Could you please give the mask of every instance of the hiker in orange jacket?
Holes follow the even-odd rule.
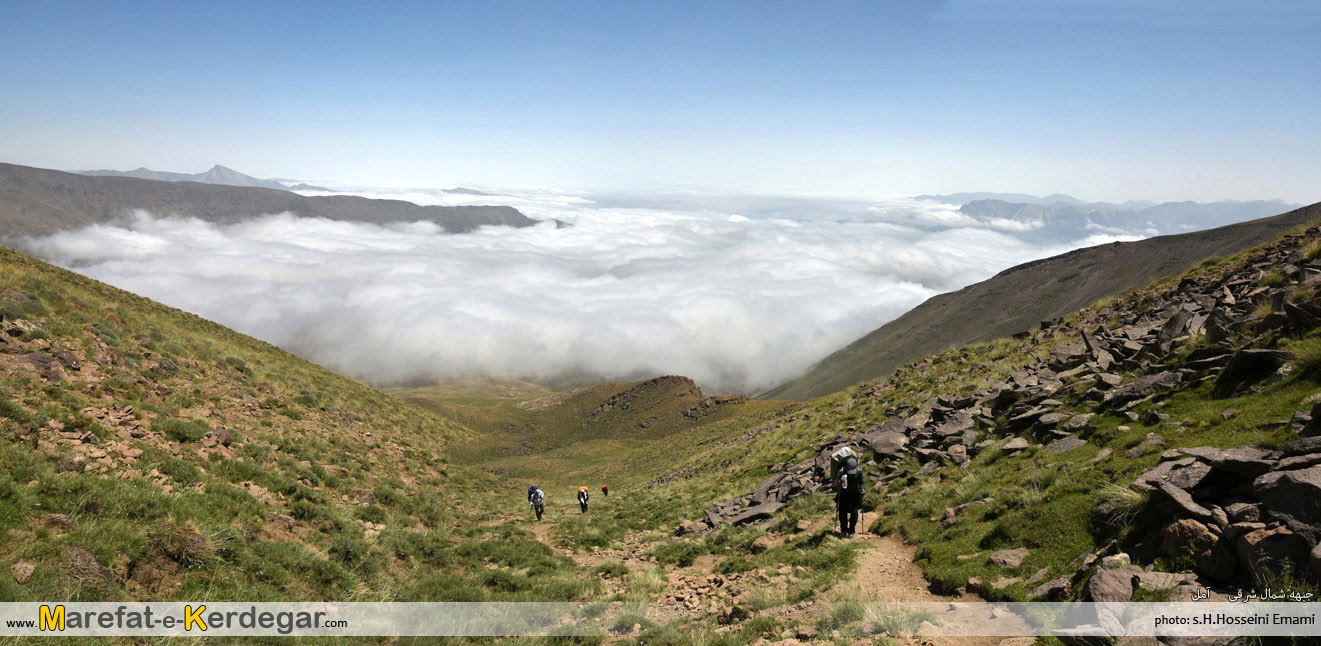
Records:
[[[587,486],[581,486],[578,491],[577,498],[580,505],[581,513],[585,513],[588,509],[589,491]]]

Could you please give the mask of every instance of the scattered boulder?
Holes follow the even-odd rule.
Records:
[[[1094,415],[1090,414],[1084,414],[1076,415],[1072,417],[1059,428],[1064,431],[1070,433],[1080,433],[1090,431],[1095,429],[1090,423]]]
[[[1181,383],[1182,378],[1178,373],[1170,372],[1163,372],[1155,374],[1142,376],[1133,382],[1116,388],[1107,393],[1104,398],[1103,403],[1107,408],[1120,408],[1130,403],[1142,400],[1173,388]]]
[[[1086,441],[1074,435],[1070,434],[1060,438],[1047,446],[1045,450],[1054,453],[1060,453],[1081,447],[1087,444]]]
[[[1025,450],[1031,445],[1027,440],[1021,437],[1015,437],[1008,441],[1002,448],[1003,451],[1010,453]]]
[[[1138,459],[1150,450],[1164,445],[1164,440],[1161,436],[1154,434],[1149,434],[1147,438],[1142,442],[1132,447],[1125,452],[1126,456],[1132,459]]]
[[[994,552],[989,555],[989,559],[994,563],[1002,567],[1018,567],[1031,552],[1026,548],[1015,548],[1017,549],[1002,550]]]
[[[1249,348],[1240,350],[1234,354],[1217,379],[1214,388],[1216,395],[1222,397],[1231,396],[1263,381],[1279,370],[1290,357],[1287,353],[1275,350]]]

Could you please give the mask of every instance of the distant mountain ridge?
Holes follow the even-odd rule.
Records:
[[[1201,203],[1186,201],[1155,204],[1144,201],[1132,201],[1121,204],[1107,203],[1068,203],[1061,201],[1051,204],[1011,202],[995,199],[983,199],[964,203],[959,212],[982,221],[1007,221],[1019,224],[1020,238],[1041,242],[1081,239],[1096,234],[1134,235],[1159,235],[1180,233],[1216,227],[1270,216],[1301,206],[1288,204],[1280,200],[1228,201]]]
[[[812,399],[888,374],[901,365],[948,348],[1028,331],[1039,322],[1064,316],[1104,297],[1124,293],[1179,273],[1210,257],[1231,254],[1274,240],[1295,227],[1321,222],[1321,203],[1286,213],[1197,232],[1098,245],[1012,267],[985,281],[928,299],[917,307],[828,356],[794,380],[758,395],[762,399]]]
[[[424,206],[400,200],[372,199],[348,195],[304,196],[282,189],[197,182],[86,175],[0,163],[0,238],[24,235],[42,235],[115,220],[127,211],[142,209],[159,216],[176,214],[219,223],[232,223],[261,215],[291,212],[301,216],[380,224],[395,222],[430,221],[442,227],[447,233],[460,233],[488,225],[524,227],[538,223],[513,207],[492,205]],[[229,176],[222,172],[212,176],[221,180]]]
[[[287,191],[290,187],[279,181],[272,179],[262,179],[241,173],[230,168],[217,164],[207,171],[201,173],[191,174],[153,170],[143,167],[128,171],[102,170],[73,171],[76,173],[91,176],[114,177],[127,177],[163,181],[185,181],[232,186],[261,187]],[[313,187],[299,190],[326,190]]]
[[[965,192],[942,195],[935,195],[927,194],[915,196],[913,199],[924,201],[932,201],[947,204],[961,205],[971,202],[983,200],[997,200],[1009,202],[1028,204],[1053,204],[1060,203],[1076,205],[1086,204],[1085,201],[1063,194],[1054,194],[1042,197],[1027,194],[990,192]]]

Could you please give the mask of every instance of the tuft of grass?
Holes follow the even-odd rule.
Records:
[[[1263,273],[1258,282],[1259,286],[1266,287],[1279,287],[1284,285],[1286,281],[1285,275],[1280,270],[1270,270]]]
[[[1150,494],[1119,482],[1112,482],[1104,485],[1100,490],[1100,501],[1109,508],[1109,514],[1106,521],[1109,525],[1122,531],[1128,527],[1136,516],[1145,508],[1150,499]]]

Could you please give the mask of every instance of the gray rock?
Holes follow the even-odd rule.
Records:
[[[859,445],[873,452],[877,458],[900,459],[906,454],[905,450],[909,442],[908,436],[900,430],[904,426],[897,420],[892,420],[884,425],[870,429],[859,438]]]
[[[1086,441],[1073,435],[1068,435],[1053,442],[1046,447],[1046,451],[1054,453],[1060,453],[1087,445]]]
[[[1001,448],[1006,452],[1012,452],[1024,450],[1030,446],[1029,442],[1025,439],[1021,437],[1014,437]]]
[[[765,479],[758,484],[749,499],[754,505],[763,503],[770,498],[772,489],[777,485],[785,478],[785,474],[775,474]]]
[[[1116,388],[1107,393],[1103,401],[1104,405],[1109,408],[1119,408],[1129,403],[1144,399],[1177,386],[1182,380],[1181,374],[1170,372],[1162,372],[1151,375],[1144,375],[1133,382]]]
[[[1002,567],[1018,567],[1031,552],[1026,548],[1017,548],[1009,550],[1002,550],[994,552],[989,555],[989,559],[994,563]]]
[[[1110,373],[1102,373],[1097,376],[1097,387],[1103,389],[1113,388],[1122,383],[1122,378],[1118,375]]]
[[[1252,485],[1255,496],[1265,504],[1271,516],[1283,521],[1290,529],[1306,538],[1311,545],[1321,541],[1321,465],[1303,469],[1268,473],[1257,478]]]
[[[1165,507],[1180,516],[1189,516],[1205,523],[1215,523],[1215,518],[1211,511],[1195,502],[1190,494],[1186,491],[1177,487],[1166,481],[1162,481],[1157,484],[1155,491],[1167,503]]]
[[[1302,469],[1321,464],[1321,453],[1311,453],[1313,454],[1302,455],[1285,458],[1279,461],[1274,470],[1282,471],[1296,469]]]
[[[1223,538],[1228,541],[1232,541],[1244,534],[1259,529],[1263,529],[1267,527],[1266,523],[1258,522],[1238,522],[1230,525],[1223,530]]]
[[[1180,489],[1188,490],[1196,487],[1213,471],[1210,466],[1194,458],[1185,458],[1180,460],[1164,462],[1144,472],[1134,483],[1139,489],[1150,491],[1155,490],[1159,483],[1166,482]]]
[[[740,525],[768,518],[776,512],[783,508],[785,504],[778,501],[771,500],[751,507],[742,511],[730,518],[729,523],[735,525]]]
[[[1316,453],[1321,453],[1321,436],[1316,437],[1310,437],[1292,442],[1286,445],[1283,449],[1283,453],[1285,457]]]
[[[1245,502],[1241,502],[1228,505],[1225,510],[1230,520],[1235,523],[1248,522],[1258,522],[1261,518],[1261,510],[1259,505]]]
[[[960,435],[969,430],[973,429],[975,425],[972,413],[966,410],[961,410],[944,419],[933,431],[940,436],[947,436]]]
[[[1070,419],[1071,415],[1064,413],[1047,413],[1037,418],[1036,425],[1038,429],[1047,429],[1052,428]]]
[[[1082,345],[1064,345],[1051,348],[1050,353],[1052,361],[1067,369],[1084,363],[1088,358],[1088,353],[1086,348]]]
[[[1094,415],[1089,413],[1077,415],[1072,417],[1061,426],[1061,430],[1072,433],[1078,433],[1094,429],[1090,422]]]
[[[1321,543],[1318,544],[1311,552],[1309,556],[1310,567],[1314,575],[1319,579],[1321,579]]]
[[[1255,477],[1267,472],[1274,466],[1274,461],[1277,456],[1275,452],[1257,446],[1243,446],[1230,449],[1220,449],[1208,447],[1179,448],[1180,453],[1201,459],[1217,469],[1228,471],[1249,477]]]
[[[1142,442],[1129,449],[1125,452],[1127,457],[1131,459],[1135,459],[1139,458],[1150,450],[1164,445],[1164,441],[1161,436],[1154,434],[1149,434],[1147,438]]]
[[[1043,584],[1042,584],[1031,591],[1028,596],[1032,599],[1055,597],[1061,596],[1068,591],[1072,577],[1068,574],[1064,574]]]
[[[1221,397],[1236,394],[1266,379],[1276,372],[1290,358],[1286,352],[1274,350],[1248,348],[1237,351],[1217,378],[1214,389],[1216,395]]]

